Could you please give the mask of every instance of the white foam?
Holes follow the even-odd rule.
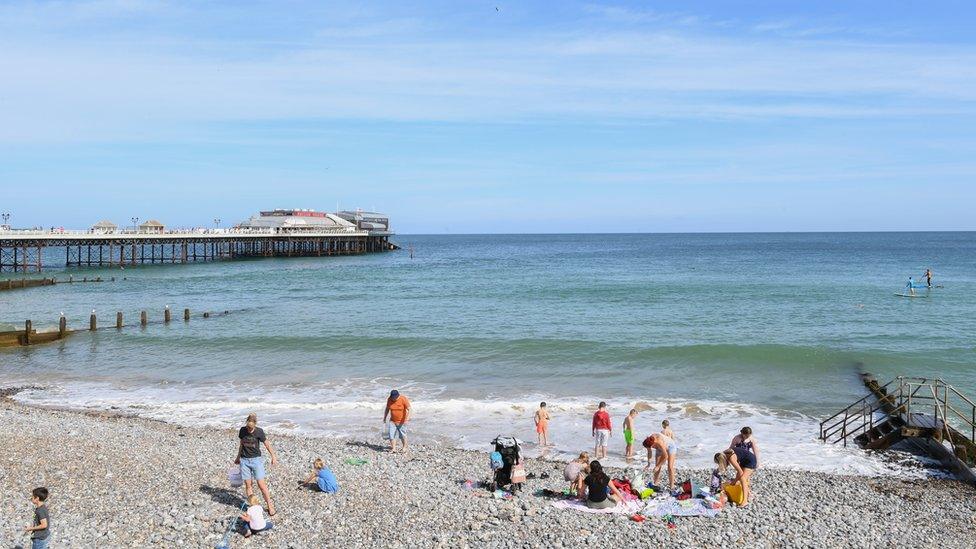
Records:
[[[111,409],[185,425],[224,427],[239,426],[248,413],[257,412],[266,428],[312,436],[373,438],[379,443],[385,399],[392,380],[376,379],[314,385],[256,388],[228,384],[119,387],[106,384],[79,383],[42,390],[27,390],[15,396],[22,402],[82,409]],[[760,447],[764,466],[826,472],[871,475],[892,474],[919,475],[911,470],[852,447],[822,443],[818,440],[819,420],[802,414],[737,403],[670,399],[662,400],[640,400],[651,407],[636,419],[636,453],[639,460],[645,453],[639,441],[660,427],[661,420],[669,419],[677,437],[679,466],[710,467],[713,454],[727,447],[732,436],[744,425],[751,426]],[[550,439],[555,445],[546,455],[559,458],[593,450],[590,425],[597,398],[548,398],[544,395],[528,395],[515,400],[458,398],[444,398],[444,387],[421,384],[395,384],[412,401],[414,416],[409,428],[417,440],[432,439],[472,450],[489,451],[491,440],[498,434],[514,435],[527,442],[529,457],[540,456],[532,418],[540,400],[546,400],[551,417]],[[621,424],[626,413],[639,399],[620,398],[607,401],[614,425],[608,463],[622,466],[624,445]]]

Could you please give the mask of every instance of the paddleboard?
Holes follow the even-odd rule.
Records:
[[[919,294],[913,295],[909,294],[899,293],[895,293],[894,296],[913,298],[927,298],[928,296],[929,295]]]

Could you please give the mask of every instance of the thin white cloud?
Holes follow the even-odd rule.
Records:
[[[324,25],[306,37],[276,35],[276,46],[262,49],[269,37],[251,42],[238,38],[160,37],[160,30],[137,38],[129,30],[98,37],[55,32],[0,35],[0,73],[6,75],[0,91],[0,141],[134,139],[184,134],[203,124],[249,120],[338,119],[477,122],[576,119],[638,124],[660,119],[828,118],[973,115],[976,109],[976,48],[931,45],[771,38],[758,40],[746,32],[711,34],[677,24],[641,29],[606,26],[507,32],[504,36],[480,35],[459,39],[457,33],[436,34],[420,17],[360,18],[355,13],[336,16],[347,25]],[[665,16],[592,7],[607,16],[656,21]],[[115,2],[91,2],[80,14],[115,13]],[[123,13],[165,8],[160,4],[140,1]]]

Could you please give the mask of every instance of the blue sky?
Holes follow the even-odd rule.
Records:
[[[204,226],[217,216],[227,224],[269,207],[374,208],[391,214],[396,231],[407,233],[881,230],[976,230],[976,39],[971,31],[976,12],[972,2],[509,2],[169,2],[150,0],[100,0],[72,2],[0,2],[0,210],[12,212],[14,225],[85,227],[100,219],[158,218],[169,225]]]

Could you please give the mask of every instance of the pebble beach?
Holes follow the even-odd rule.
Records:
[[[534,477],[514,499],[494,499],[487,491],[463,489],[463,481],[488,478],[487,453],[426,446],[418,439],[407,455],[391,454],[378,441],[295,437],[273,431],[267,432],[281,462],[269,471],[269,483],[278,510],[273,530],[247,539],[232,533],[229,547],[632,547],[636,546],[703,547],[741,546],[758,547],[971,547],[976,545],[976,490],[960,481],[942,479],[910,480],[837,475],[761,468],[754,479],[755,502],[744,508],[727,507],[715,518],[679,517],[673,529],[656,517],[637,524],[624,515],[597,515],[553,508],[551,500],[535,493],[544,488],[562,490],[562,463],[530,459],[527,469]],[[0,403],[0,431],[5,442],[0,450],[0,540],[4,547],[30,546],[22,530],[31,518],[30,489],[43,484],[51,490],[52,547],[213,547],[220,542],[242,500],[243,489],[231,488],[225,473],[236,452],[236,432],[229,430],[190,428],[126,416],[29,407],[5,398]],[[342,489],[336,496],[319,493],[298,485],[318,456],[337,474]],[[707,481],[707,471],[679,468],[679,477]],[[345,462],[357,458],[367,461],[360,466]]]

